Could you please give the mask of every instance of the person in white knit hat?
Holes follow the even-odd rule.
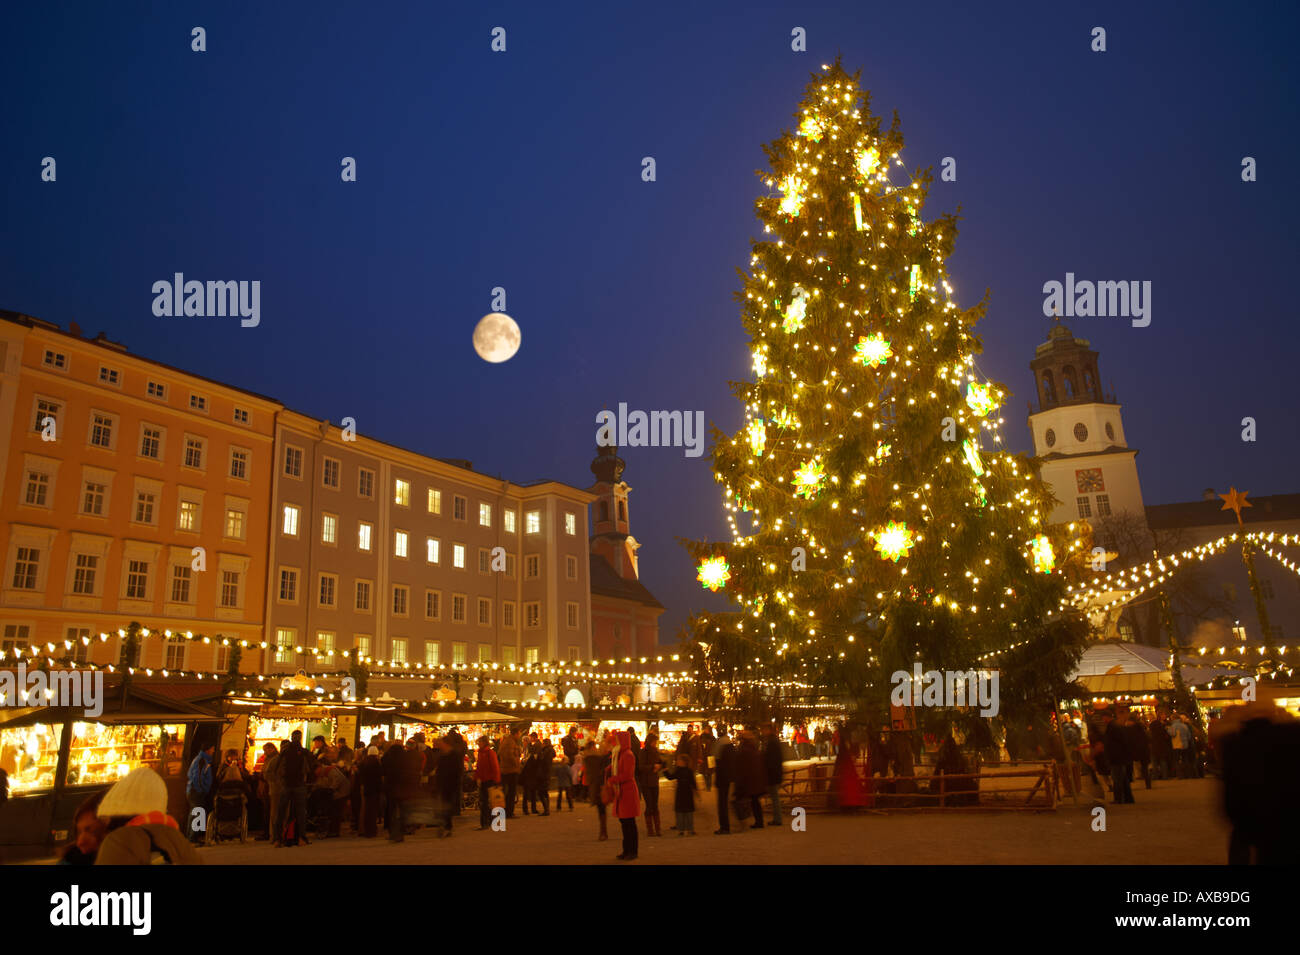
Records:
[[[139,767],[117,782],[105,795],[98,807],[98,815],[108,821],[108,830],[94,861],[98,865],[201,864],[198,852],[181,831],[176,820],[167,814],[168,795],[165,782],[155,771],[147,767]]]

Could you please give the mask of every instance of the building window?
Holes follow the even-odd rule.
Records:
[[[516,664],[516,648],[513,646],[504,646],[502,649],[502,664],[508,666]]]
[[[283,510],[282,533],[287,536],[297,537],[299,532],[299,521],[301,510],[298,506],[290,504],[284,504]]]
[[[96,574],[98,566],[98,556],[83,554],[77,554],[75,560],[73,585],[72,589],[74,594],[83,595],[94,595],[96,591]]]
[[[227,570],[222,572],[221,607],[226,608],[237,608],[239,604],[239,572]]]
[[[491,600],[487,598],[477,598],[477,621],[480,626],[491,626]]]
[[[165,643],[165,651],[164,666],[168,669],[183,669],[185,662],[186,652],[188,642],[184,636],[176,635],[167,639]]]
[[[436,641],[426,641],[425,646],[425,663],[426,667],[437,667],[440,663],[440,644]]]
[[[369,613],[371,606],[371,583],[368,581],[357,580],[355,586],[355,611]]]
[[[358,634],[354,636],[354,644],[357,656],[364,659],[369,659],[371,652],[371,635]]]
[[[205,447],[206,441],[201,438],[187,436],[185,442],[184,466],[201,470],[203,465]]]
[[[330,574],[321,574],[319,578],[319,587],[318,602],[320,607],[332,608],[336,607],[336,597],[337,577]]]
[[[396,506],[409,507],[410,499],[410,486],[409,482],[401,479],[395,479],[394,502]]]
[[[172,578],[171,601],[178,603],[191,603],[191,591],[192,571],[190,567],[178,565],[173,567]]]
[[[453,595],[453,604],[452,623],[466,623],[466,597],[463,595]]]
[[[486,644],[479,644],[478,664],[482,665],[489,664],[492,662],[492,649],[490,645]]]
[[[67,370],[67,361],[65,353],[58,352],[51,350],[45,350],[44,357],[43,363],[47,366],[60,370]]]
[[[1090,499],[1084,495],[1076,498],[1079,518],[1084,519],[1090,518],[1092,514]]]
[[[358,533],[358,549],[364,552],[369,552],[371,549],[371,544],[372,524],[364,522],[359,522]]]
[[[120,382],[119,370],[109,368],[105,366],[101,366],[99,370],[99,382],[113,386],[119,386]]]
[[[230,450],[230,477],[241,480],[247,480],[250,452],[245,449],[233,447]]]
[[[525,579],[533,579],[540,576],[540,554],[525,555]]]
[[[68,648],[70,658],[77,663],[85,663],[88,659],[90,632],[89,628],[67,627],[65,631],[66,642],[71,645]]]
[[[84,486],[82,513],[88,515],[103,516],[106,485],[95,482],[86,482]]]
[[[1099,517],[1111,516],[1111,508],[1109,502],[1109,498],[1108,494],[1098,494],[1096,497],[1097,513]]]
[[[576,581],[578,578],[578,565],[577,558],[572,555],[566,555],[566,578],[571,581]]]
[[[148,562],[140,560],[129,560],[125,596],[126,598],[142,600],[147,599],[148,582]]]
[[[511,629],[515,628],[515,605],[513,601],[503,601],[502,606],[502,626]]]
[[[369,499],[373,497],[375,471],[364,468],[358,469],[358,496],[362,498]]]
[[[619,521],[626,523],[627,519],[626,502],[624,499],[619,499],[617,503],[617,509]]]
[[[113,446],[113,439],[114,423],[112,417],[99,413],[92,413],[92,422],[90,438],[91,445],[111,450]]]
[[[3,639],[0,643],[0,649],[7,653],[25,650],[30,644],[30,628],[26,625],[6,624]]]
[[[539,661],[539,648],[535,647],[525,648],[525,665],[536,665]]]
[[[167,394],[167,388],[165,384],[151,380],[147,382],[147,396],[165,401]]]
[[[156,460],[160,459],[163,430],[159,427],[143,424],[141,434],[140,457]]]
[[[439,563],[440,557],[440,543],[437,539],[431,538],[427,538],[426,543],[426,556],[427,562],[435,564]]]
[[[229,507],[226,510],[225,537],[234,540],[243,540],[245,536],[245,512],[239,508]]]
[[[404,531],[399,530],[395,531],[394,546],[394,552],[396,557],[404,559],[408,557],[408,534]]]
[[[513,554],[506,554],[506,566],[505,573],[507,577],[512,578],[516,577],[516,556]]]
[[[479,572],[486,574],[491,572],[491,552],[485,548],[479,548]]]
[[[49,487],[49,475],[42,471],[28,471],[25,495],[25,504],[33,506],[46,507]]]
[[[462,544],[453,544],[453,567],[460,569],[465,569],[465,546]]]
[[[467,645],[462,642],[454,642],[452,646],[453,654],[453,664],[462,666],[466,664],[466,653]]]
[[[440,490],[433,488],[427,488],[427,511],[432,514],[440,515],[441,511],[441,494]]]
[[[275,664],[292,664],[295,660],[295,631],[291,629],[278,628],[276,632],[276,641]]]
[[[397,663],[403,663],[407,662],[408,639],[404,638],[393,638],[391,642],[392,662]]]
[[[568,662],[575,662],[579,661],[579,647],[575,646],[570,646],[568,649]]]
[[[215,648],[214,663],[214,671],[220,673],[225,673],[229,670],[230,660],[230,646],[224,645],[219,645]]]
[[[566,512],[565,517],[565,533],[570,536],[575,536],[577,532],[576,527],[576,515],[571,512]]]
[[[395,585],[393,589],[393,594],[392,613],[396,616],[406,616],[408,612],[408,604],[409,588],[403,585]]]
[[[152,525],[154,521],[155,494],[144,491],[137,491],[135,505],[135,522],[143,524]]]
[[[337,543],[337,526],[338,520],[336,515],[326,513],[322,515],[322,523],[321,542],[332,545]]]
[[[467,504],[466,498],[459,496],[453,496],[453,519],[460,521],[466,520]]]
[[[435,621],[440,620],[441,614],[441,610],[440,591],[426,590],[425,619]]]
[[[246,425],[249,424],[249,412],[245,409],[235,407],[233,411],[233,419],[234,423]]]
[[[279,600],[295,604],[297,600],[297,583],[298,575],[296,570],[282,568],[280,574]]]
[[[1245,627],[1240,625],[1234,625],[1232,629],[1233,634],[1236,639],[1243,641],[1247,640],[1247,633]]]
[[[569,629],[577,629],[579,625],[579,605],[575,602],[568,602],[566,605],[566,624]]]
[[[525,627],[529,629],[535,629],[541,626],[541,616],[540,603],[535,601],[524,603],[525,619]]]
[[[329,661],[333,656],[335,648],[335,634],[332,632],[318,632],[316,636],[316,657],[318,661]]]
[[[480,502],[479,507],[479,525],[485,527],[492,527],[492,508],[491,504]]]
[[[513,510],[503,510],[503,524],[504,528],[507,533],[516,533],[516,512]]]
[[[301,478],[303,462],[303,453],[302,449],[290,446],[286,446],[285,451],[284,472],[286,476],[297,478]]]
[[[36,410],[33,431],[40,432],[44,430],[48,421],[54,426],[54,435],[58,436],[58,421],[62,404],[48,399],[38,398],[36,404]]]
[[[206,414],[208,409],[206,397],[195,394],[190,394],[190,406],[191,410],[201,412]]]
[[[328,457],[323,460],[322,481],[323,486],[334,489],[340,489],[340,476],[341,468],[340,461]]]
[[[528,511],[525,516],[525,530],[527,534],[535,534],[540,533],[541,527],[541,515],[539,511]]]

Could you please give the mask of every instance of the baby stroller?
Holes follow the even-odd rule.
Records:
[[[477,781],[472,775],[467,773],[462,778],[462,810],[477,810],[479,803],[479,789]]]
[[[231,783],[220,786],[214,798],[213,817],[213,824],[208,827],[208,840],[209,844],[238,838],[241,843],[247,840],[248,832],[247,809],[247,796],[241,784]]]
[[[333,800],[332,791],[326,788],[315,788],[309,794],[307,810],[308,825],[315,835],[321,838],[328,837],[331,823],[331,812]]]

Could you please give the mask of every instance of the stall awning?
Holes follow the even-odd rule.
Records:
[[[1169,671],[1157,672],[1102,674],[1076,677],[1076,681],[1092,693],[1101,694],[1122,694],[1129,695],[1169,691],[1173,689],[1173,680]]]

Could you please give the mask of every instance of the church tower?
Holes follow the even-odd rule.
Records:
[[[592,461],[590,468],[597,481],[589,490],[597,496],[594,506],[591,547],[591,553],[601,555],[622,578],[634,580],[639,577],[636,552],[640,546],[629,532],[628,495],[631,489],[622,479],[625,463],[613,446],[598,447],[597,457]]]
[[[1053,523],[1069,523],[1080,519],[1090,521],[1104,539],[1104,519],[1128,513],[1145,528],[1145,515],[1136,463],[1137,450],[1126,445],[1119,402],[1102,390],[1096,353],[1085,339],[1078,338],[1057,318],[1044,343],[1038,345],[1030,367],[1034,374],[1038,401],[1030,404],[1028,420],[1036,455],[1042,462],[1041,475],[1059,502],[1048,519]]]

